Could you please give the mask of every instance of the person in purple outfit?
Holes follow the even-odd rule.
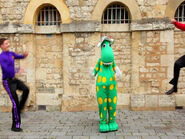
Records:
[[[14,63],[15,59],[22,59],[27,57],[28,56],[28,52],[25,52],[21,55],[19,55],[11,51],[9,51],[9,46],[10,48],[9,41],[5,38],[1,38],[0,41],[0,46],[2,50],[2,52],[0,55],[0,63],[2,71],[2,81],[3,85],[9,96],[11,100],[13,105],[12,108],[12,126],[11,130],[17,132],[24,131],[20,128],[21,122],[21,120],[20,113],[23,109],[26,101],[28,97],[29,92],[29,88],[20,80],[16,78],[15,77],[15,70]],[[16,90],[20,90],[23,91],[20,102],[19,100],[16,91]]]

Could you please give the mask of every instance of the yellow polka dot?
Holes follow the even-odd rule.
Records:
[[[101,81],[101,76],[99,76],[98,79],[98,83],[102,82]]]
[[[111,100],[112,101],[110,97],[108,100],[110,104]]]
[[[107,98],[104,99],[105,103],[107,103]]]
[[[113,67],[113,70],[115,70],[115,67]]]
[[[97,72],[99,69],[97,66],[96,68]]]
[[[112,120],[112,117],[110,117],[110,120]]]
[[[100,72],[102,72],[102,68],[100,68]]]
[[[103,116],[102,112],[100,116],[101,116],[102,119]]]
[[[113,100],[114,104],[118,103],[117,102],[117,97],[115,96]]]
[[[114,85],[112,85],[114,84],[110,85],[109,89],[112,90],[114,89]]]
[[[116,112],[113,114],[115,118],[116,115]]]
[[[108,108],[111,110],[112,110],[112,107]]]
[[[98,99],[99,104],[102,104],[103,102],[102,98],[100,96]]]
[[[104,111],[105,110],[108,108],[104,107]]]
[[[106,89],[106,86],[103,86],[103,89]]]
[[[102,80],[103,83],[105,83],[107,79],[105,78],[107,77],[103,77]]]
[[[97,93],[99,90],[99,86],[97,86]]]
[[[100,65],[103,65],[103,62],[101,60]]]
[[[102,120],[105,121],[106,121],[106,119]]]
[[[111,77],[110,80],[111,81],[114,79]]]

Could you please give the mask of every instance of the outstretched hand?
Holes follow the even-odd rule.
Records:
[[[171,19],[171,23],[170,21],[171,24],[175,24],[176,20],[175,19]]]
[[[92,66],[89,70],[89,75],[92,77],[94,77],[94,72]]]
[[[25,51],[23,54],[23,55],[25,59],[28,55],[28,51]]]
[[[116,78],[121,78],[122,76],[122,74],[118,66],[116,66],[116,70],[115,68],[116,71],[116,75],[115,73]]]

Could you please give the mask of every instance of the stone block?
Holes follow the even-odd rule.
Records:
[[[148,30],[152,30],[152,26],[154,25],[150,24],[141,24],[135,23],[131,23],[131,30],[134,31],[141,31],[142,30],[143,31]]]
[[[56,105],[50,106],[51,105],[47,106],[46,107],[46,111],[51,111],[49,112],[54,111],[61,111],[61,106],[60,105],[58,106],[54,106]]]
[[[144,107],[145,105],[145,95],[138,95],[132,94],[131,97],[131,107]]]
[[[117,102],[118,100],[117,105],[122,106],[129,106],[130,104],[130,94],[119,94],[118,92],[117,97],[118,98]]]
[[[173,42],[173,40],[174,32],[172,30],[169,30],[165,31],[161,31],[160,34],[160,42]]]
[[[147,95],[145,96],[146,100],[146,107],[158,107],[158,95]]]
[[[54,94],[44,93],[36,93],[36,104],[39,105],[56,105],[57,106],[61,105],[61,99],[58,98],[58,95]]]
[[[176,106],[185,106],[185,94],[179,94],[175,95],[175,100]]]
[[[100,31],[100,24],[97,22],[87,21],[83,21],[85,22],[73,22],[69,24],[62,24],[61,27],[61,31],[62,33],[69,32],[95,32]]]
[[[159,107],[175,107],[175,96],[171,95],[173,96],[162,95],[159,95]]]
[[[63,95],[62,100],[62,111],[80,111],[93,110],[97,110],[98,108],[96,96],[92,95],[79,95],[81,96],[77,95]]]

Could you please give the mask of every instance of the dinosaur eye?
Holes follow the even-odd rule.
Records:
[[[112,47],[112,44],[109,44],[110,47]]]
[[[107,47],[106,46],[106,44],[103,44],[103,48]]]

